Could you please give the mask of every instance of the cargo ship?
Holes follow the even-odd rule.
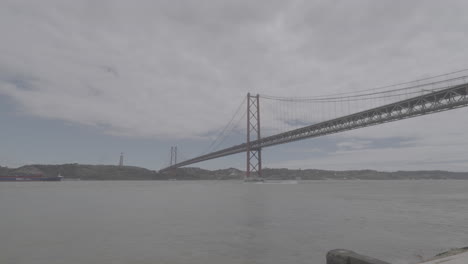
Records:
[[[45,177],[41,174],[36,174],[32,175],[18,175],[4,176],[0,176],[0,181],[18,181],[22,182],[29,181],[61,181],[63,178],[64,177],[59,174],[58,176],[52,177]]]

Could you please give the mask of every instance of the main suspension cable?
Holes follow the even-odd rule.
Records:
[[[414,83],[451,75],[462,72],[468,71],[468,69],[461,70],[439,75],[420,79],[408,82],[406,82],[390,85],[375,88],[356,91],[337,93],[326,95],[307,97],[297,98],[299,97],[285,97],[266,95],[260,95],[260,97],[264,99],[284,101],[323,101],[345,99],[363,97],[368,96],[395,92],[400,91],[405,91],[438,84],[446,82],[459,80],[462,79],[466,79],[468,75],[461,76],[444,80],[436,81],[428,83],[414,85],[407,87],[389,90],[381,91],[377,91],[384,89]],[[367,93],[361,94],[364,92],[368,92],[373,90],[374,92]]]
[[[218,146],[217,141],[223,142],[225,137],[227,136],[227,134],[231,132],[232,128],[231,129],[229,132],[228,129],[231,125],[240,111],[241,111],[242,107],[246,101],[248,99],[245,97],[236,110],[234,114],[227,124],[225,125],[223,129],[221,129],[214,141],[212,141],[208,148],[202,153],[205,154],[209,152],[214,148],[215,144]],[[235,125],[236,127],[239,121],[237,121]],[[221,138],[224,137],[223,139]]]

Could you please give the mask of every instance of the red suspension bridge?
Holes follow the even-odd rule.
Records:
[[[246,152],[246,178],[262,178],[262,149],[268,147],[291,142],[390,122],[459,108],[468,106],[468,75],[463,75],[467,70],[436,76],[405,83],[373,89],[323,96],[304,98],[293,98],[258,95],[253,96],[249,93],[241,105],[246,104],[246,141],[240,144],[207,153],[178,163],[175,159],[171,158],[171,165],[159,171],[169,171],[184,166],[204,161],[239,153]],[[327,106],[334,104],[336,114],[337,103],[343,109],[347,109],[347,113],[317,122],[303,117],[313,111],[299,111],[302,117],[281,116],[282,123],[287,123],[291,121],[299,121],[302,126],[261,138],[261,118],[260,103],[265,101],[273,101],[282,103],[309,104]],[[232,129],[231,123],[235,117],[222,131],[219,135],[225,135],[227,130]],[[267,112],[262,112],[262,116],[266,115],[268,119],[273,120]],[[352,112],[350,105],[358,106],[356,111]],[[369,107],[362,102],[371,102],[373,107]],[[241,111],[241,106],[234,116]],[[327,113],[334,112],[328,108]],[[213,143],[218,142],[218,137]]]

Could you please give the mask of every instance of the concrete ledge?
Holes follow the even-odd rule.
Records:
[[[427,260],[420,264],[442,264],[440,263],[447,264],[467,264],[468,262],[468,247],[465,248],[453,249],[449,251],[439,254],[435,257],[431,259]]]
[[[336,249],[328,252],[326,257],[327,261],[326,263],[329,264],[391,264],[387,262],[386,262],[376,259],[358,254],[352,251],[347,250],[343,249]]]

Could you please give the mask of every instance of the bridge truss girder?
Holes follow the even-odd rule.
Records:
[[[319,123],[271,136],[258,139],[250,142],[249,146],[245,143],[187,160],[163,169],[160,171],[164,171],[175,167],[180,167],[212,159],[248,151],[248,147],[251,149],[257,149],[315,137],[366,127],[409,118],[468,106],[468,83],[466,83],[441,90],[383,106],[378,107],[342,117]]]
[[[257,143],[264,147],[276,145],[298,140],[326,135],[389,122],[405,119],[422,115],[434,113],[453,109],[466,106],[468,105],[468,84],[465,84],[405,100],[338,118],[286,132],[262,139]]]

